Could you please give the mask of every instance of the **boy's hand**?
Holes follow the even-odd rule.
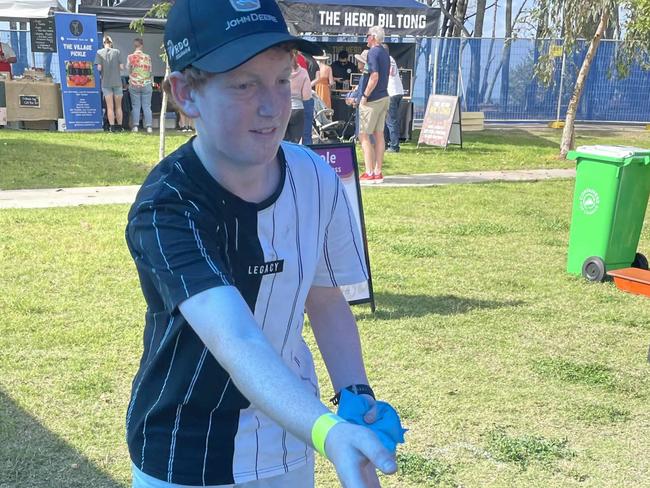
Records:
[[[374,423],[377,419],[377,411],[376,402],[374,398],[369,395],[363,394],[359,396],[364,397],[367,401],[369,403],[370,407],[364,415],[364,421],[369,424]]]
[[[334,465],[338,476],[344,488],[376,488],[380,486],[375,469],[379,469],[386,474],[391,474],[397,472],[397,465],[391,452],[386,449],[378,438],[370,429],[349,423],[339,423],[332,428],[326,437],[325,450],[328,457]]]

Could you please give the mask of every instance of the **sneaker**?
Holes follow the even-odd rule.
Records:
[[[118,130],[117,126],[113,125],[110,125],[108,131],[112,133],[118,132]]]
[[[380,173],[372,176],[373,183],[376,184],[383,183],[384,180],[383,175],[384,174]]]
[[[147,127],[146,130],[147,133],[151,133],[153,132],[152,127]]]
[[[139,129],[138,130],[138,126],[133,126],[135,127],[132,127],[131,131],[135,133],[137,133]]]
[[[386,149],[385,152],[392,153],[399,153],[399,148],[394,148],[390,147]]]
[[[365,172],[359,177],[359,179],[361,184],[372,184],[374,183],[374,179],[373,175],[370,175]]]

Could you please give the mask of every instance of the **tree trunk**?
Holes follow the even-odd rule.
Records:
[[[165,156],[165,124],[167,108],[167,92],[163,90],[161,105],[160,121],[159,130],[159,160],[162,160]],[[170,75],[170,69],[168,60],[166,60],[165,67],[165,80]]]
[[[477,0],[476,15],[473,35],[475,39],[469,40],[471,49],[471,61],[469,79],[467,91],[467,102],[468,110],[473,111],[479,110],[480,69],[481,65],[481,51],[483,28],[486,4],[486,0]]]
[[[485,102],[486,100],[485,96],[487,88],[489,69],[493,60],[492,56],[495,40],[496,25],[498,8],[498,0],[495,0],[494,5],[494,14],[493,19],[491,40],[487,57],[487,62],[484,71],[482,85],[481,83],[480,95],[479,97],[481,101]]]
[[[463,31],[462,26],[464,26],[466,13],[468,4],[468,0],[457,0],[457,6],[455,16],[458,21],[454,26],[453,33],[453,37],[461,37]]]
[[[593,59],[595,55],[604,32],[606,30],[609,18],[609,9],[603,9],[597,29],[590,43],[588,50],[577,77],[575,87],[570,101],[568,107],[560,147],[560,158],[565,158],[569,150],[575,147],[575,137],[574,128],[577,109]]]
[[[509,92],[510,46],[513,28],[512,21],[512,0],[506,0],[505,21],[505,37],[504,50],[502,58],[500,96],[500,104],[504,112],[507,111]]]

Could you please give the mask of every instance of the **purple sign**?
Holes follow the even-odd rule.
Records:
[[[312,149],[328,163],[335,171],[340,178],[348,178],[354,176],[354,150],[353,146],[346,146],[342,147],[313,147]]]

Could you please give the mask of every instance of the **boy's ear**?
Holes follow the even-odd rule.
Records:
[[[190,87],[184,74],[180,72],[172,72],[169,76],[169,80],[174,101],[178,108],[184,112],[189,118],[198,118],[200,113],[194,99],[194,90]]]

